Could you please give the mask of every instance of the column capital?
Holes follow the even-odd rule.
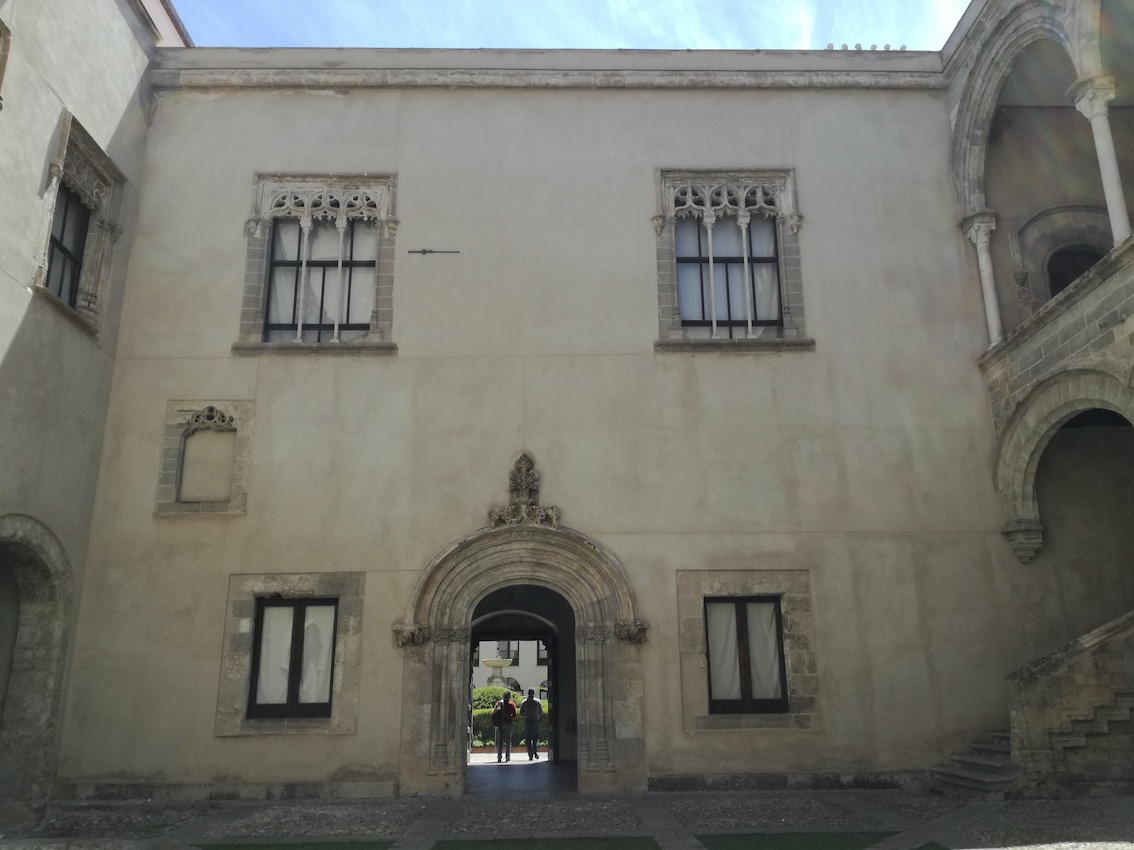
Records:
[[[1092,120],[1101,115],[1106,115],[1108,111],[1108,103],[1115,98],[1117,86],[1115,78],[1108,74],[1101,74],[1081,79],[1074,84],[1068,92],[1068,97],[1074,104],[1076,109],[1085,116],[1088,120]]]
[[[963,232],[974,244],[979,245],[982,241],[987,242],[990,238],[991,232],[996,229],[998,214],[992,210],[986,209],[967,214],[960,222],[960,226]]]

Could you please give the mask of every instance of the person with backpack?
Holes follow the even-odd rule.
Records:
[[[495,704],[492,714],[492,720],[496,734],[496,746],[498,763],[504,760],[510,761],[512,732],[512,725],[517,713],[517,708],[511,697],[511,692],[505,690],[501,699]],[[507,757],[502,760],[502,753]]]
[[[529,688],[527,694],[527,698],[521,705],[519,711],[520,716],[524,719],[526,740],[529,760],[539,759],[538,746],[540,734],[540,723],[543,711],[541,702],[535,698],[535,689]]]

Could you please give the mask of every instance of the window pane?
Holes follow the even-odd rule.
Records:
[[[729,263],[726,268],[728,278],[730,313],[730,319],[744,322],[747,318],[747,304],[745,294],[744,268],[743,263]]]
[[[715,286],[712,295],[716,301],[716,317],[719,322],[729,319],[728,286],[726,278],[727,268],[726,264],[715,264],[713,277]],[[707,290],[705,294],[706,302],[710,298],[710,294]]]
[[[701,226],[699,219],[688,218],[679,220],[675,222],[676,257],[694,257],[701,256],[699,239]]]
[[[375,271],[371,268],[353,268],[348,278],[350,289],[348,303],[349,312],[347,321],[350,323],[369,324],[374,303],[375,285]]]
[[[753,216],[749,226],[750,248],[750,257],[772,257],[776,255],[775,248],[775,219],[762,216]]]
[[[292,219],[278,219],[274,222],[276,230],[273,245],[272,260],[296,261],[300,260],[300,226],[298,220]]]
[[[65,188],[60,188],[57,195],[55,208],[53,214],[51,234],[57,240],[61,238],[62,231],[66,215],[66,211],[68,200],[68,192]]]
[[[752,698],[757,699],[776,699],[782,696],[779,655],[779,647],[774,603],[747,603],[746,609],[752,686]]]
[[[295,281],[299,270],[295,267],[282,267],[274,270],[271,277],[271,290],[269,294],[268,316],[267,320],[269,324],[294,322],[294,307]]]
[[[755,291],[755,306],[756,318],[766,321],[778,321],[780,317],[780,302],[778,272],[776,264],[772,263],[761,263],[752,265],[753,282]]]
[[[339,257],[339,233],[333,220],[315,220],[309,238],[309,250],[308,257],[309,261],[337,261]]]
[[[703,318],[701,295],[701,280],[702,266],[698,264],[677,264],[678,301],[681,318],[685,320],[699,320]]]
[[[375,262],[377,253],[377,222],[371,221],[355,220],[353,224],[353,252],[345,250],[345,255],[355,261],[366,261]]]
[[[84,245],[87,221],[89,217],[89,212],[81,203],[75,195],[69,193],[67,213],[64,226],[60,241],[77,258],[81,257]]]
[[[741,239],[741,232],[736,218],[732,216],[727,216],[722,218],[718,218],[712,229],[713,249],[714,258],[719,257],[739,257],[743,255],[743,247]]]
[[[334,646],[335,605],[308,605],[305,610],[303,654],[299,694],[299,703],[325,703],[330,701]]]
[[[323,292],[323,283],[324,269],[317,267],[313,268],[307,267],[306,283],[303,287],[302,303],[298,306],[304,325],[317,324],[321,321],[321,303]]]
[[[340,322],[344,320],[339,314],[339,273],[337,267],[325,269],[322,314],[318,320],[329,325],[333,326],[338,316]],[[348,276],[344,270],[344,279]]]
[[[49,253],[49,259],[47,279],[45,284],[47,289],[56,295],[62,298],[63,282],[65,271],[66,262],[62,253],[57,247],[52,246]]]
[[[293,608],[280,606],[264,606],[263,611],[259,658],[259,673],[257,681],[256,702],[260,704],[281,704],[287,702],[287,688],[290,665],[293,613]]]
[[[707,603],[706,613],[711,689],[710,700],[741,699],[741,688],[737,636],[736,609],[734,603]]]

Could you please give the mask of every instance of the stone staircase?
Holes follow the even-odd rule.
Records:
[[[1009,789],[1014,782],[1013,767],[1011,756],[1010,733],[1006,731],[992,731],[986,740],[978,741],[971,744],[969,752],[951,756],[948,762],[942,765],[931,767],[931,774],[944,790],[962,789],[981,792],[990,795],[1000,795]]]
[[[1069,718],[1065,730],[1049,733],[1053,748],[1061,750],[1074,747],[1088,747],[1092,742],[1089,736],[1104,736],[1116,732],[1123,732],[1129,736],[1134,718],[1134,691],[1116,693],[1114,704],[1099,706],[1090,716]]]

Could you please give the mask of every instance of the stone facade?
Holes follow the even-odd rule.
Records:
[[[1125,211],[1134,128],[1134,23],[1115,0],[975,2],[942,52],[183,50],[165,2],[91,0],[76,17],[64,0],[0,8],[3,114],[0,130],[0,272],[0,394],[7,393],[0,452],[11,461],[0,485],[0,662],[12,658],[0,729],[0,776],[6,813],[27,816],[51,793],[88,799],[462,794],[472,642],[486,632],[548,637],[554,759],[575,764],[579,790],[895,785],[1009,717],[1008,675],[1134,608],[1126,486],[1134,471],[1128,428],[1062,430],[1078,413],[1099,408],[1134,418],[1134,262]],[[38,288],[58,187],[70,179],[102,210],[83,299],[73,309]],[[774,600],[777,621],[761,634],[724,633],[725,654],[782,658],[782,694],[756,697],[751,663],[732,697],[711,696],[708,599]],[[268,342],[269,295],[280,267],[292,274],[295,324],[357,325],[354,339]],[[264,639],[268,605],[300,612],[307,603],[337,611],[329,655],[307,654],[306,621]],[[1045,275],[1055,251],[1083,245],[1107,254],[1054,299]],[[222,436],[207,466],[228,488],[181,492],[187,446],[200,434]],[[359,217],[372,237],[365,292],[345,285],[342,227]],[[272,220],[282,216],[339,238],[273,257]],[[779,310],[759,318],[747,305],[754,257],[774,269]],[[267,639],[282,693],[262,717],[254,670]],[[711,240],[720,215],[745,239],[753,222],[769,224],[765,249]],[[1117,761],[1104,742],[1072,770],[1084,778]],[[717,292],[746,305],[715,335]],[[710,303],[708,322],[682,305],[682,279]],[[705,251],[679,254],[679,225],[693,220]],[[370,322],[345,322],[341,299],[367,307]],[[1067,718],[1113,705],[1065,705]]]

